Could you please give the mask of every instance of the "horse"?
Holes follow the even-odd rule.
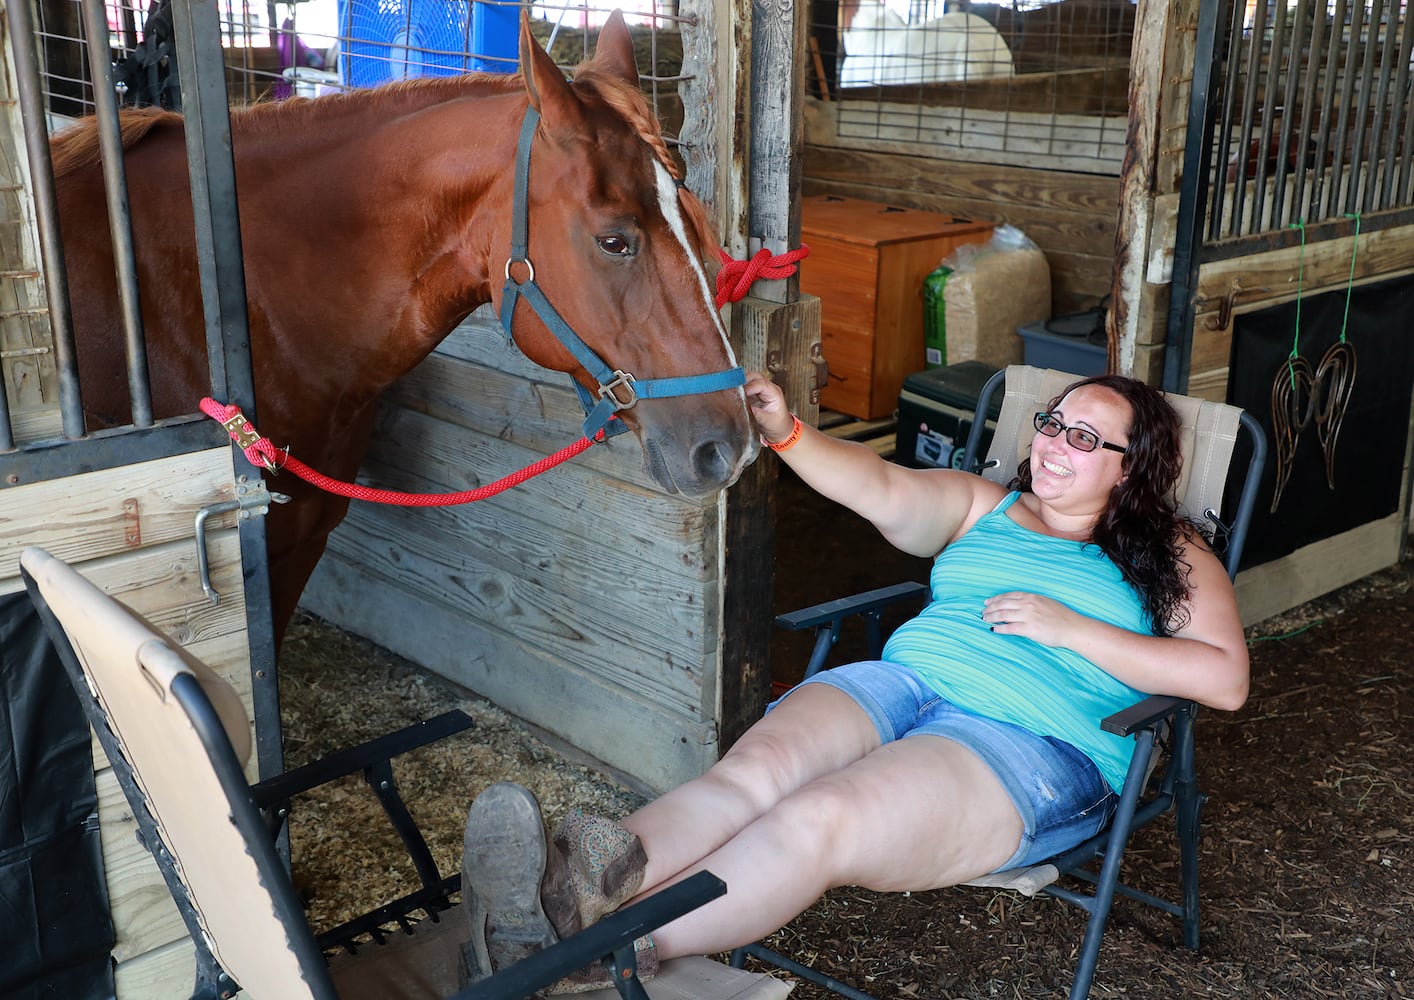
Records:
[[[718,248],[703,206],[685,187],[641,92],[629,32],[617,11],[604,26],[594,53],[568,80],[534,38],[523,15],[519,43],[521,73],[414,79],[365,90],[231,109],[230,116],[259,430],[325,476],[351,481],[360,466],[381,392],[425,358],[474,308],[492,302],[521,352],[541,366],[568,373],[587,398],[616,413],[641,442],[646,469],[664,493],[701,499],[730,485],[756,456],[759,443],[711,284]],[[169,111],[140,109],[122,114],[121,126],[154,417],[192,413],[210,386],[182,117]],[[96,131],[90,120],[55,135],[51,149],[86,422],[90,428],[131,423],[124,350]],[[273,626],[281,637],[330,534],[346,513],[349,500],[281,479],[293,503],[271,510],[267,531]],[[683,385],[706,373],[736,373],[681,395],[648,387]],[[518,301],[536,291],[553,305],[549,320]],[[526,188],[515,185],[516,161],[533,147]],[[559,324],[572,328],[568,345],[553,334]]]

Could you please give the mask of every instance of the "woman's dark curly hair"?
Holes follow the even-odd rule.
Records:
[[[1066,395],[1082,386],[1093,385],[1110,389],[1128,402],[1133,415],[1122,465],[1124,477],[1113,489],[1108,506],[1093,530],[1092,542],[1117,564],[1126,580],[1140,593],[1154,633],[1169,636],[1187,624],[1188,616],[1184,603],[1190,592],[1191,566],[1180,555],[1181,544],[1204,537],[1200,528],[1189,519],[1178,514],[1169,499],[1178,482],[1182,464],[1179,416],[1157,389],[1135,379],[1114,375],[1101,375],[1076,381],[1050,402],[1048,409],[1055,409]],[[1023,460],[1009,488],[1030,493],[1032,486],[1030,459]]]

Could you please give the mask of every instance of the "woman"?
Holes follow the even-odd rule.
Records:
[[[838,440],[801,425],[771,381],[752,373],[746,387],[763,440],[813,489],[868,518],[898,549],[935,558],[930,606],[891,636],[881,660],[827,670],[789,691],[707,772],[616,823],[575,813],[556,835],[541,892],[550,925],[562,936],[628,900],[706,868],[726,881],[728,893],[653,933],[658,958],[724,951],[770,934],[836,886],[857,885],[882,892],[945,887],[1052,856],[1096,833],[1110,817],[1127,765],[1129,741],[1100,732],[1098,720],[1148,694],[1174,695],[1227,711],[1239,708],[1248,693],[1248,656],[1230,578],[1193,525],[1175,515],[1166,501],[1181,471],[1177,416],[1155,389],[1125,377],[1102,376],[1075,383],[1036,418],[1031,450],[1010,490],[968,472],[910,469],[886,462],[865,446]],[[468,823],[468,862],[477,864],[476,822]],[[521,878],[536,877],[533,857]]]

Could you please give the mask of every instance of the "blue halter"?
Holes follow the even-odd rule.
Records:
[[[499,317],[507,337],[512,338],[512,318],[518,300],[522,295],[542,321],[598,383],[597,397],[575,381],[574,385],[587,416],[583,426],[585,436],[593,440],[602,429],[608,437],[628,429],[616,416],[617,412],[634,406],[638,400],[702,394],[745,385],[745,371],[739,366],[711,374],[655,379],[637,379],[630,373],[610,368],[575,333],[550,303],[536,282],[534,269],[528,257],[528,187],[531,144],[540,117],[534,108],[527,108],[520,133],[515,168],[512,247],[505,269],[506,278]],[[528,274],[523,284],[511,277],[512,264],[525,264]]]

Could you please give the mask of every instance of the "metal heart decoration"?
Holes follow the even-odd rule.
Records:
[[[1272,412],[1277,462],[1276,483],[1270,512],[1275,513],[1291,473],[1300,434],[1314,423],[1324,453],[1327,484],[1330,489],[1335,489],[1334,452],[1339,432],[1352,392],[1357,368],[1355,348],[1345,340],[1332,344],[1313,373],[1309,360],[1299,355],[1289,359],[1278,371],[1272,387]]]

